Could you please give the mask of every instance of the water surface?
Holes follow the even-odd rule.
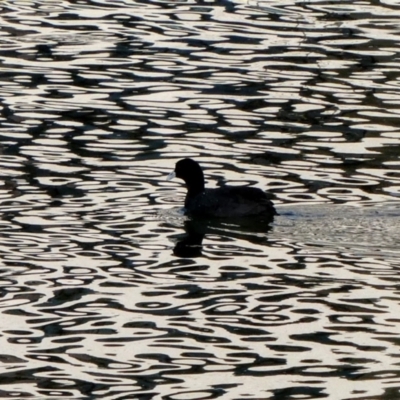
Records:
[[[0,394],[1,398],[74,399],[308,399],[398,399],[400,386],[398,367],[399,297],[399,119],[398,24],[399,6],[396,2],[258,1],[106,1],[3,1],[0,38],[0,167],[1,257]],[[256,186],[271,192],[280,215],[273,222],[193,221],[180,214],[185,192],[182,182],[165,180],[178,158],[193,157],[203,165],[209,188],[225,183]]]

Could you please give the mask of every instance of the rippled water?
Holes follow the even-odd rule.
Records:
[[[399,11],[399,1],[161,1],[106,0],[58,1],[1,1],[0,59],[1,63],[0,170],[1,253],[0,398],[137,399],[191,400],[196,399],[354,399],[395,400],[400,398],[399,356],[400,240]],[[210,187],[223,183],[256,185],[271,192],[280,214],[271,225],[252,221],[194,221],[181,214],[185,190],[181,182],[165,180],[177,160],[189,156],[201,161]]]

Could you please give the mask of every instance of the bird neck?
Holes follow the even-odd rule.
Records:
[[[193,197],[203,192],[204,190],[204,182],[203,180],[195,183],[192,182],[190,185],[187,185],[187,191],[188,189],[187,196],[189,197]]]
[[[204,179],[204,175],[199,166],[197,169],[193,169],[187,179],[184,178],[184,180],[188,190],[187,197],[193,197],[203,192],[205,187]]]

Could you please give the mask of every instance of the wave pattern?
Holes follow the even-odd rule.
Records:
[[[397,199],[400,189],[399,161],[398,6],[397,2],[257,1],[124,1],[112,0],[2,2],[0,41],[0,178],[0,318],[0,398],[137,399],[342,399],[385,399],[398,397],[399,268],[400,214]],[[195,157],[205,167],[210,186],[224,181],[269,188],[281,213],[272,224],[237,225],[232,221],[205,223],[188,220],[180,212],[184,194],[182,184],[164,180],[178,158]]]

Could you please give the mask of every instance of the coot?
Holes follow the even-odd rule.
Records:
[[[168,180],[178,177],[184,181],[187,187],[187,192],[185,200],[185,206],[187,213],[196,216],[228,218],[259,216],[263,216],[272,219],[277,213],[267,193],[258,188],[243,186],[225,186],[213,189],[205,189],[203,172],[199,164],[190,158],[180,160],[176,163],[175,170],[168,176]]]

